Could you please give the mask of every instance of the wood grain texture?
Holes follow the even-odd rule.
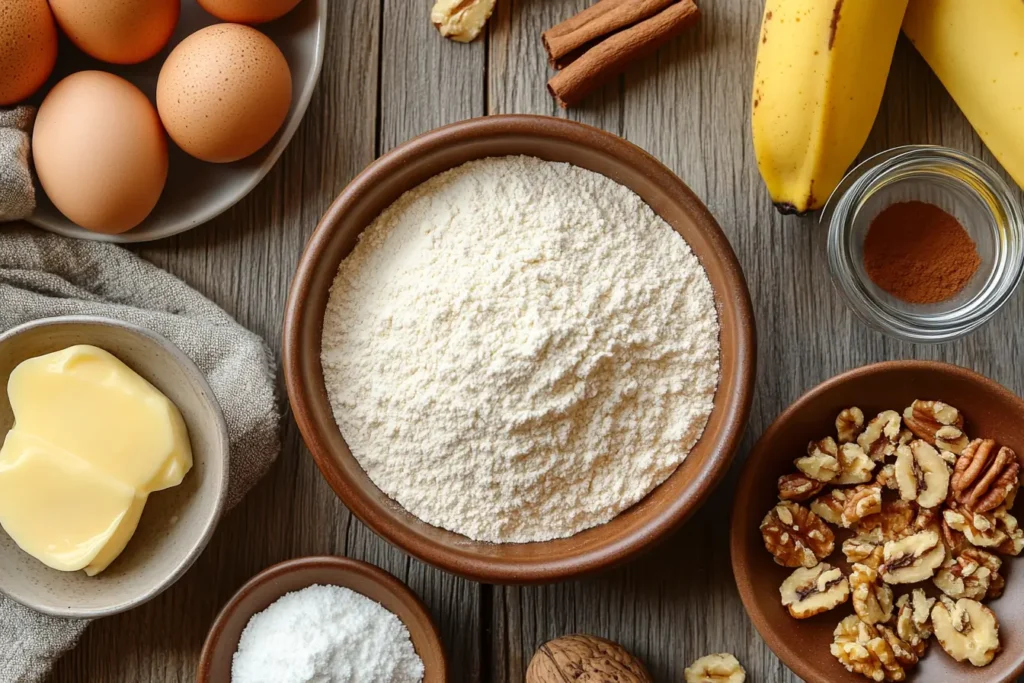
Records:
[[[486,113],[534,113],[566,116],[620,134],[663,160],[709,205],[731,241],[747,274],[758,324],[759,369],[751,422],[730,477],[687,525],[656,550],[620,569],[587,579],[543,587],[504,588],[476,585],[427,567],[389,546],[352,518],[320,476],[287,412],[281,461],[240,506],[226,517],[206,553],[182,581],[155,601],[131,613],[94,623],[78,649],[59,662],[53,682],[191,682],[204,635],[218,609],[247,578],[276,561],[308,554],[343,554],[376,563],[410,584],[441,623],[456,682],[521,683],[531,654],[541,642],[574,631],[617,639],[646,662],[657,681],[682,681],[683,669],[697,656],[722,650],[736,653],[756,683],[787,683],[798,680],[768,650],[744,614],[731,577],[726,538],[731,494],[741,462],[766,424],[799,394],[831,375],[868,362],[894,358],[937,358],[970,367],[1019,391],[1024,390],[1024,303],[1018,295],[992,323],[962,342],[934,347],[891,342],[853,319],[830,288],[824,258],[824,232],[813,220],[776,215],[754,165],[749,128],[750,87],[762,4],[739,0],[707,0],[698,27],[603,88],[578,109],[562,113],[544,90],[549,73],[539,33],[587,6],[591,0],[500,0],[485,36],[469,46],[443,41],[428,24],[430,0],[347,0],[332,3],[325,70],[301,129],[273,172],[247,199],[210,224],[174,239],[147,245],[138,251],[207,295],[279,351],[284,299],[300,251],[323,211],[347,182],[377,155],[435,126]],[[994,161],[914,50],[901,40],[880,115],[864,155],[899,144],[928,142],[949,145]]]

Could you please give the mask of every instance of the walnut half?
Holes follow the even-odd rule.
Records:
[[[903,417],[904,423],[914,435],[939,449],[959,454],[969,441],[963,432],[963,419],[961,413],[954,407],[940,401],[926,400],[916,400],[904,410]]]
[[[965,448],[957,459],[951,481],[954,498],[962,505],[973,512],[986,512],[996,509],[1014,495],[1019,484],[1019,463],[1015,452],[1007,447],[997,448],[996,442],[990,439],[976,439]]]
[[[835,441],[830,436],[818,441],[813,441],[808,444],[806,457],[796,458],[794,463],[798,470],[811,478],[821,482],[828,483],[835,479],[840,473],[840,464],[838,458],[838,447]]]
[[[961,599],[955,602],[943,595],[932,609],[932,619],[935,636],[944,650],[957,661],[968,661],[975,666],[984,666],[990,663],[999,649],[999,624],[993,612],[975,600]]]
[[[496,4],[496,0],[437,0],[431,12],[431,21],[441,34],[445,37],[458,42],[470,42],[478,36],[492,13]]]
[[[949,468],[934,447],[922,440],[914,440],[910,444],[898,446],[895,467],[895,473],[901,498],[908,501],[916,501],[921,507],[930,508],[938,506],[946,500],[950,479]]]
[[[834,639],[829,650],[849,672],[859,674],[875,681],[904,681],[905,673],[890,645],[875,627],[864,623],[855,615],[850,615],[841,621],[834,631]]]
[[[893,610],[893,594],[891,588],[881,582],[877,571],[870,567],[859,563],[853,565],[849,580],[851,586],[853,607],[856,614],[863,622],[873,625],[888,622],[892,616]]]
[[[813,567],[821,560],[831,554],[834,549],[834,533],[817,515],[797,503],[790,501],[780,501],[766,516],[760,526],[766,549],[774,555],[777,564],[788,567]]]
[[[1005,586],[1005,581],[999,572],[1003,561],[993,554],[978,548],[964,548],[960,553],[947,559],[933,579],[936,586],[946,595],[953,599],[966,598],[977,600],[992,599],[1000,596]]]
[[[746,674],[745,670],[735,656],[729,653],[718,653],[704,656],[698,659],[684,670],[684,678],[686,683],[744,683],[746,679]]]
[[[879,571],[885,583],[896,584],[915,583],[931,578],[945,558],[945,549],[940,540],[939,532],[931,529],[913,534],[902,539],[886,542],[883,553],[883,563]]]
[[[798,619],[808,618],[832,609],[841,604],[846,602],[850,595],[850,584],[839,568],[833,567],[827,563],[821,563],[812,568],[798,567],[782,584],[780,588],[781,601],[792,616]]]
[[[904,594],[897,601],[896,633],[903,642],[907,644],[915,655],[920,658],[927,649],[929,640],[933,633],[931,621],[931,610],[936,601],[934,598],[928,598],[923,589],[915,588],[911,594]]]

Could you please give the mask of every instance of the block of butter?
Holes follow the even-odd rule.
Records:
[[[97,347],[80,345],[22,362],[11,374],[7,388],[15,420],[0,449],[0,524],[21,548],[52,568],[65,571],[85,570],[90,576],[101,572],[120,554],[134,533],[150,493],[178,485],[192,466],[192,455],[186,427],[177,407],[162,393],[114,356]]]

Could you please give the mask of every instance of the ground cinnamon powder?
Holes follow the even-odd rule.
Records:
[[[870,225],[864,244],[864,263],[867,274],[875,284],[885,291],[909,303],[920,304],[936,303],[949,299],[963,289],[977,271],[981,262],[975,243],[957,219],[937,206],[919,201],[911,201],[891,205],[878,214]]]

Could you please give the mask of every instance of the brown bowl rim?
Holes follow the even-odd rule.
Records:
[[[549,116],[514,114],[473,118],[428,131],[398,146],[369,165],[346,186],[321,219],[302,253],[287,299],[283,329],[282,360],[286,389],[299,430],[323,476],[352,513],[385,540],[424,562],[471,580],[501,584],[528,584],[555,581],[603,570],[632,558],[652,547],[684,523],[704,502],[723,479],[742,439],[751,407],[756,373],[756,333],[752,304],[743,271],[729,241],[709,210],[681,179],[648,152],[622,138],[586,124]],[[302,351],[301,321],[308,312],[305,304],[318,262],[340,217],[367,189],[411,160],[456,140],[463,142],[517,135],[545,137],[597,150],[617,158],[624,165],[639,169],[652,184],[664,190],[683,207],[711,244],[727,284],[715,293],[717,301],[730,300],[735,308],[735,347],[737,390],[730,396],[716,395],[715,402],[726,414],[714,448],[694,484],[666,506],[662,512],[627,537],[570,557],[527,560],[485,556],[427,540],[388,520],[368,494],[335,469],[326,438],[309,408],[318,398],[302,377],[300,358]]]
[[[805,392],[777,416],[757,441],[744,465],[735,493],[730,524],[730,552],[733,574],[744,609],[762,638],[785,665],[808,683],[831,683],[828,678],[813,666],[806,664],[798,649],[799,643],[789,642],[771,627],[766,616],[757,608],[749,570],[752,564],[747,552],[750,534],[755,532],[744,518],[745,501],[749,499],[756,487],[763,486],[764,482],[755,478],[752,463],[766,452],[786,423],[823,393],[847,381],[869,375],[904,369],[941,372],[983,385],[986,389],[1018,404],[1024,415],[1024,400],[999,383],[968,368],[940,361],[918,360],[896,360],[873,363],[843,372],[820,383]],[[1024,673],[1024,660],[1008,676],[998,680],[993,679],[991,683],[1009,683]]]
[[[324,569],[359,575],[382,587],[397,598],[425,624],[429,625],[428,635],[436,658],[442,663],[441,680],[448,680],[448,660],[437,625],[422,601],[411,589],[385,570],[363,561],[337,556],[311,556],[282,561],[263,570],[247,581],[231,598],[219,612],[208,633],[203,645],[197,670],[197,683],[208,683],[212,680],[210,671],[213,655],[224,644],[221,635],[229,620],[238,610],[242,602],[257,588],[298,570],[309,569]],[[425,663],[428,659],[420,654]]]

